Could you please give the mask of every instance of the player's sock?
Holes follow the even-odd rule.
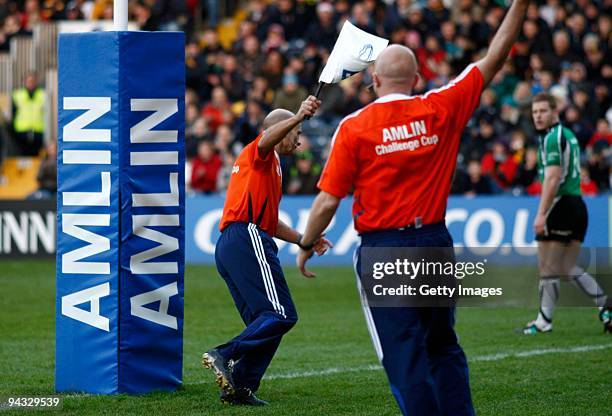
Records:
[[[576,267],[571,270],[570,277],[571,282],[581,290],[589,297],[590,297],[601,310],[607,305],[608,298],[593,276],[586,272],[581,267]]]
[[[551,324],[552,322],[555,305],[559,295],[559,288],[560,284],[558,278],[551,277],[541,278],[539,287],[540,301],[540,309],[537,318],[535,322],[537,326],[541,328]]]

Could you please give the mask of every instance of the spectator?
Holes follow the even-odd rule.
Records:
[[[259,41],[256,36],[250,35],[243,40],[242,45],[242,51],[238,54],[240,65],[239,65],[242,75],[246,82],[252,82],[256,74],[260,73],[264,65],[265,59],[264,55],[260,51],[260,46]]]
[[[362,2],[357,2],[352,6],[351,20],[354,25],[360,29],[367,32],[371,33],[375,32],[375,25],[371,15],[367,11]]]
[[[290,176],[287,191],[288,194],[302,195],[315,194],[317,193],[317,183],[322,169],[320,164],[314,162],[314,155],[308,150],[295,153],[295,165],[290,170]]]
[[[292,73],[286,73],[283,78],[283,88],[276,92],[273,106],[276,108],[283,108],[295,113],[299,108],[302,102],[307,98],[308,94],[306,90],[299,85],[297,76]]]
[[[287,52],[288,46],[285,37],[283,26],[277,23],[270,25],[267,36],[265,40],[262,45],[263,52],[267,53],[273,50],[279,51],[283,53]]]
[[[525,193],[531,195],[539,195],[541,191],[541,185],[538,174],[537,157],[537,149],[533,147],[529,147],[525,152],[524,160],[519,164],[513,185],[518,193]]]
[[[254,80],[250,91],[248,95],[248,99],[257,101],[263,106],[267,109],[271,107],[274,96],[274,91],[270,87],[268,82],[265,78],[261,76],[257,76]]]
[[[463,140],[461,153],[468,159],[481,159],[492,146],[495,139],[496,133],[493,124],[493,120],[487,117],[483,117],[478,123],[472,126],[468,140]]]
[[[518,166],[514,159],[508,154],[508,150],[506,146],[503,142],[498,141],[493,144],[492,150],[483,157],[482,162],[482,172],[486,175],[490,175],[500,189],[505,190],[512,186]]]
[[[597,126],[595,132],[589,141],[588,146],[591,147],[599,142],[603,142],[608,144],[608,146],[612,144],[612,131],[610,127],[610,123],[606,119],[602,118],[597,121]]]
[[[390,33],[401,27],[405,26],[404,24],[407,20],[407,19],[411,4],[411,0],[397,0],[388,4],[385,14],[384,24],[385,32]]]
[[[202,117],[198,117],[194,122],[192,126],[186,130],[185,149],[187,159],[188,158],[192,158],[196,156],[198,151],[199,143],[206,140],[210,140],[210,134],[208,126],[206,119]]]
[[[583,118],[581,113],[575,105],[571,105],[565,112],[565,123],[575,134],[577,138],[582,149],[584,149],[592,135],[593,131],[588,122],[588,121]]]
[[[490,122],[494,122],[499,116],[499,110],[497,104],[497,98],[495,92],[489,88],[484,90],[482,94],[481,99],[480,105],[475,112],[473,117],[477,120],[485,119]]]
[[[589,176],[600,190],[610,190],[610,165],[608,161],[609,155],[609,147],[607,143],[599,141],[593,147],[588,150],[587,163]]]
[[[509,148],[514,162],[518,165],[524,162],[527,144],[527,140],[526,136],[524,132],[520,130],[515,130],[511,132],[510,139]]]
[[[241,117],[237,120],[235,132],[236,132],[236,141],[240,146],[240,148],[244,147],[258,136],[260,132],[262,123],[265,116],[265,112],[262,104],[256,100],[252,99],[247,102],[245,111]]]
[[[487,195],[493,194],[493,187],[490,179],[487,174],[483,174],[481,164],[479,160],[470,160],[467,166],[467,172],[457,171],[457,175],[455,179],[456,184],[455,188],[455,192],[466,196]]]
[[[26,76],[24,86],[15,90],[12,95],[13,115],[13,131],[17,147],[21,156],[37,156],[42,148],[45,122],[45,103],[46,99],[44,90],[38,86],[38,82],[35,74],[31,73]]]
[[[423,40],[429,31],[430,27],[424,16],[423,6],[418,3],[413,2],[409,9],[407,17],[407,25],[411,31],[412,30],[418,33],[420,39]]]
[[[222,87],[215,87],[212,92],[212,97],[211,102],[202,109],[202,115],[208,124],[208,127],[212,134],[215,134],[218,127],[222,124],[230,122],[232,118],[231,105],[227,97],[226,90]]]
[[[214,145],[219,155],[222,157],[226,154],[239,153],[241,147],[235,151],[232,147],[234,143],[234,136],[231,129],[228,125],[222,125],[217,129],[217,134],[215,138]]]
[[[334,7],[328,2],[324,1],[319,3],[318,4],[316,10],[316,20],[310,24],[306,34],[306,40],[329,51],[331,51],[336,41],[338,32],[337,31],[334,20]]]
[[[229,183],[233,170],[234,164],[236,159],[232,153],[226,153],[221,155],[222,161],[222,165],[218,173],[216,187],[217,185],[217,192],[226,191],[229,185]]]
[[[256,27],[256,33],[259,40],[263,41],[271,24],[277,22],[279,18],[278,13],[278,9],[272,5],[268,5],[266,1],[262,0],[253,0],[248,2],[248,4],[250,11],[249,19],[255,23]]]
[[[415,52],[419,62],[421,74],[425,79],[427,81],[431,81],[439,75],[441,71],[440,66],[446,58],[446,52],[442,47],[438,38],[434,35],[428,35],[426,39],[424,47],[420,48]]]
[[[598,118],[605,118],[606,113],[612,106],[612,97],[610,93],[610,87],[605,83],[598,83],[595,87],[595,100],[599,109]]]
[[[589,169],[585,166],[581,166],[581,182],[580,184],[582,195],[587,196],[596,196],[599,191],[597,184],[591,180],[589,173]]]
[[[21,25],[22,31],[32,35],[34,25],[42,20],[39,0],[26,0],[24,4],[24,10],[21,14]]]
[[[57,193],[57,146],[55,142],[50,142],[45,149],[45,156],[41,161],[37,175],[38,186],[38,190],[28,198],[32,199],[46,199],[55,198]]]
[[[188,103],[186,98],[185,111],[185,128],[188,135],[191,130],[195,122],[200,116],[200,111],[197,104],[192,103]]]
[[[0,52],[8,52],[10,48],[10,43],[12,38],[17,35],[22,34],[28,34],[23,31],[22,30],[20,25],[19,16],[13,14],[6,17],[2,26],[2,30],[0,30]]]
[[[313,2],[309,2],[302,0],[296,0],[294,5],[295,23],[293,26],[293,33],[300,41],[304,41],[307,37],[306,30],[307,32],[309,23],[314,21],[316,12]],[[293,37],[288,39],[294,39]]]
[[[515,73],[515,69],[512,61],[510,60],[503,65],[502,70],[496,74],[491,83],[490,87],[498,98],[499,103],[509,102],[515,105],[512,95],[515,90],[519,80]]]
[[[230,54],[225,56],[223,59],[223,71],[220,77],[220,86],[224,88],[227,92],[228,98],[231,102],[240,101],[245,97],[246,91],[246,83],[241,73],[239,72],[237,60],[235,56]]]
[[[153,31],[158,30],[160,23],[159,18],[153,14],[151,8],[145,3],[138,2],[134,5],[133,12],[137,23],[141,30],[149,31]]]
[[[211,141],[205,140],[198,145],[198,152],[197,157],[193,160],[192,165],[191,188],[196,191],[207,194],[214,193],[217,189],[217,179],[222,163],[221,159],[216,153],[213,145]]]
[[[265,62],[262,69],[258,75],[261,76],[267,80],[268,84],[271,88],[276,89],[280,87],[282,79],[284,66],[284,59],[282,54],[277,50],[272,50],[267,54]]]
[[[282,28],[285,35],[286,39],[291,40],[297,38],[303,34],[296,30],[296,14],[294,10],[294,0],[278,0],[277,4],[278,14],[278,21]]]
[[[566,30],[557,30],[553,36],[553,49],[547,57],[548,65],[551,68],[560,68],[565,64],[571,64],[579,60],[579,58],[571,49],[570,38]]]

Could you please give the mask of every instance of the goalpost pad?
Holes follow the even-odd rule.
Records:
[[[126,32],[60,34],[58,60],[58,229],[56,283],[56,390],[102,394],[126,393],[139,394],[157,390],[174,390],[182,383],[182,353],[184,274],[184,102],[185,89],[184,34],[177,32]]]

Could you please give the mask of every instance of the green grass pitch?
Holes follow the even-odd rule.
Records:
[[[201,352],[237,334],[243,326],[222,281],[212,267],[188,267],[186,275],[184,366],[184,387],[176,393],[155,393],[138,397],[124,395],[112,396],[69,395],[64,398],[62,414],[214,415],[398,415],[399,411],[392,397],[383,371],[379,368],[367,332],[350,268],[317,268],[318,278],[313,280],[302,279],[295,269],[289,268],[286,273],[300,316],[298,324],[284,339],[258,394],[272,404],[263,409],[228,407],[220,404],[212,374],[203,370],[200,365]],[[602,415],[611,415],[612,337],[603,335],[595,308],[562,308],[557,311],[554,333],[531,337],[518,336],[512,330],[534,316],[535,310],[520,308],[459,308],[457,329],[469,360],[474,404],[479,415]],[[54,393],[54,263],[50,261],[2,261],[0,265],[0,401],[17,396],[47,396]]]

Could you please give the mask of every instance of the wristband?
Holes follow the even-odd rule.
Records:
[[[302,244],[301,239],[302,241],[303,235],[301,234],[299,234],[298,239],[296,243],[301,249],[305,251],[309,251],[313,249],[315,245],[316,244],[312,243],[307,245]]]

